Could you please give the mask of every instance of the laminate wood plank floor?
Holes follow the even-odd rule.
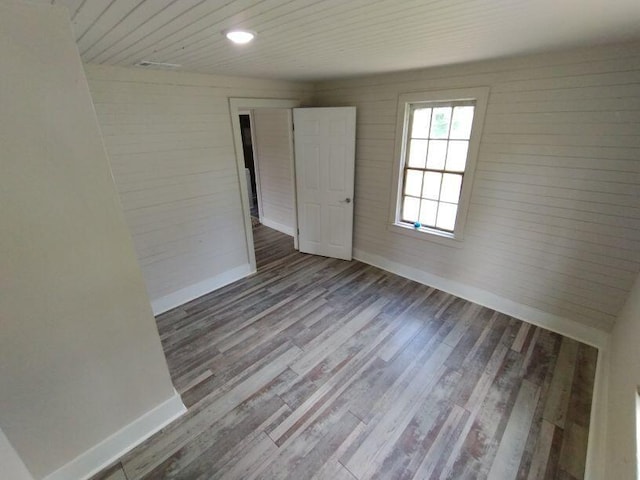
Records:
[[[349,262],[297,253],[290,238],[261,225],[254,229],[258,273],[157,317],[157,322],[172,378],[189,412],[137,447],[97,478],[106,479],[370,479],[582,479],[584,473],[597,350],[573,340],[359,262]]]

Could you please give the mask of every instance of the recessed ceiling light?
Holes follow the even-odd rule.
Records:
[[[222,32],[228,39],[234,43],[239,44],[246,44],[252,41],[256,35],[256,33],[252,31],[248,30],[240,29],[233,29]]]

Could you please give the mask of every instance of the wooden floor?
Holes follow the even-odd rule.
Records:
[[[120,460],[96,479],[329,479],[333,480],[376,479],[576,479],[583,478],[597,350],[593,348],[359,262],[348,262],[296,253],[290,238],[260,225],[254,230],[259,273],[158,317],[157,322],[173,380],[189,412]]]

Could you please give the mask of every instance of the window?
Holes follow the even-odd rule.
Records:
[[[481,125],[489,89],[482,88],[467,90],[404,95],[400,96],[398,130],[399,136],[397,177],[394,183],[396,191],[396,202],[392,225],[402,233],[409,232],[424,238],[434,237],[460,240],[469,199],[471,183],[480,136]]]

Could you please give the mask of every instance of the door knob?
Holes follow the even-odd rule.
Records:
[[[346,198],[344,201],[344,203],[348,203],[347,204],[351,203],[351,198]]]

